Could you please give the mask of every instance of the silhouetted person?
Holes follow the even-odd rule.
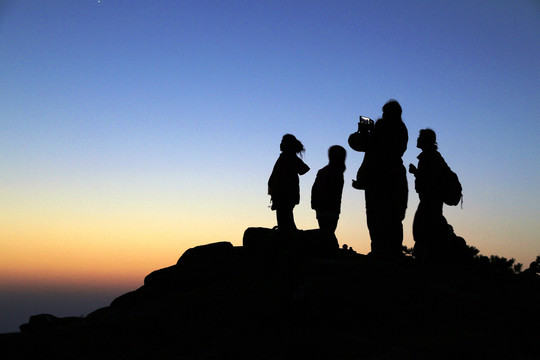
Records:
[[[271,197],[272,204],[271,208],[276,211],[277,225],[279,230],[297,230],[294,220],[293,213],[293,208],[300,202],[299,175],[302,175],[309,171],[309,167],[296,155],[301,155],[305,150],[303,144],[293,135],[287,134],[283,136],[280,146],[281,153],[275,164],[271,175],[268,182],[268,193]]]
[[[430,129],[424,129],[420,131],[417,141],[417,147],[422,150],[418,157],[418,168],[411,164],[409,166],[409,172],[415,175],[415,188],[420,200],[413,222],[413,235],[415,242],[414,251],[414,255],[419,261],[426,262],[431,261],[433,262],[443,260],[445,253],[448,231],[448,224],[443,215],[443,199],[441,191],[443,178],[442,176],[446,173],[448,166],[442,156],[437,150],[436,133]]]
[[[329,164],[318,171],[316,178],[312,187],[311,198],[311,207],[315,210],[320,229],[334,233],[337,227],[340,212],[342,193],[344,182],[343,174],[346,168],[345,164],[346,154],[346,150],[342,147],[338,145],[334,145],[328,149]]]
[[[402,157],[407,148],[408,136],[408,131],[401,117],[402,109],[399,103],[395,100],[390,100],[382,107],[382,117],[376,121],[374,128],[370,135],[365,157],[366,166],[365,185],[366,218],[371,240],[371,256],[391,259],[402,257],[403,228],[402,223],[405,216],[408,198],[408,188],[405,168],[403,164]]]

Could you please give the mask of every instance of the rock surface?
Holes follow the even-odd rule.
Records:
[[[304,251],[309,241],[298,246],[286,246],[288,239],[281,239],[280,246],[272,246],[265,240],[262,246],[236,247],[224,241],[187,250],[175,265],[153,272],[146,277],[142,287],[117,298],[108,306],[83,317],[59,318],[46,314],[33,316],[27,324],[21,325],[21,333],[0,335],[0,359],[6,359],[248,359],[282,359],[291,358],[316,359],[538,359],[540,280],[536,274],[524,276],[489,271],[469,265],[420,266],[409,256],[398,262],[384,262],[349,250],[324,248],[324,252]]]

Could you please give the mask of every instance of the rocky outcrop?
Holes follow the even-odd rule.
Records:
[[[12,359],[49,357],[59,359],[209,359],[248,358],[253,359],[298,358],[332,359],[505,358],[533,359],[537,352],[540,288],[538,276],[522,277],[485,271],[469,266],[421,266],[408,256],[397,262],[386,262],[336,247],[337,241],[317,232],[291,235],[273,233],[254,240],[247,234],[249,245],[236,247],[224,241],[188,249],[173,266],[154,271],[145,278],[143,286],[114,300],[110,305],[81,318],[59,318],[40,314],[21,327],[21,334],[0,335],[0,359]]]

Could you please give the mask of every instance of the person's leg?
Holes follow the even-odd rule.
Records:
[[[291,206],[283,206],[285,207],[280,207],[276,209],[276,216],[277,220],[278,230],[297,230],[294,220],[293,211],[294,206],[290,207]]]
[[[387,187],[381,187],[383,188],[370,190],[370,195],[366,190],[366,214],[371,238],[372,252],[375,255],[386,258],[394,258],[399,257],[403,254],[402,250],[403,234],[403,227],[402,223],[404,212],[398,197],[400,195],[395,188]]]
[[[337,227],[338,219],[340,218],[336,217],[319,216],[317,219],[319,224],[319,228],[324,231],[326,231],[330,233],[335,233],[335,231]]]
[[[448,261],[450,256],[449,252],[448,235],[448,224],[443,214],[443,205],[442,201],[435,201],[431,206],[431,220],[430,229],[432,236],[433,251],[434,255],[434,260],[439,263]]]
[[[384,251],[381,236],[381,226],[380,222],[381,218],[380,209],[380,201],[378,193],[374,188],[369,190],[365,190],[366,218],[371,241],[371,255],[381,255]]]
[[[446,220],[442,214],[442,202],[429,200],[420,201],[413,223],[413,237],[415,241],[415,251],[417,247],[416,244],[420,247],[424,249],[421,253],[419,251],[420,258],[415,255],[420,261],[435,263],[442,261],[445,258],[447,231],[448,226]]]
[[[386,237],[386,251],[390,257],[398,257],[403,255],[403,230],[402,219],[400,215],[395,213],[387,214],[387,226],[384,227],[387,229]]]
[[[402,222],[405,217],[408,199],[408,188],[405,169],[403,166],[396,174],[395,178],[389,178],[384,184],[380,197],[382,225],[381,230],[383,233],[382,237],[384,242],[386,255],[391,258],[400,257],[403,255],[403,226]]]
[[[406,213],[408,198],[408,186],[405,167],[402,166],[397,177],[391,181],[395,181],[389,188],[390,191],[386,192],[385,196],[385,200],[388,205],[384,207],[387,211],[386,215],[388,220],[389,225],[384,228],[388,230],[387,240],[388,238],[388,251],[392,257],[396,256],[399,257],[403,255],[403,223]]]
[[[415,242],[414,246],[413,255],[418,261],[423,263],[427,261],[428,257],[427,241],[429,240],[429,236],[426,232],[426,220],[424,208],[424,204],[420,202],[416,211],[413,221],[412,231],[413,233],[413,238]]]

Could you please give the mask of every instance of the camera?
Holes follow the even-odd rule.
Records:
[[[371,118],[363,116],[361,116],[359,117],[358,128],[358,132],[368,132],[374,129],[374,122]]]
[[[371,118],[360,115],[358,125],[358,131],[350,135],[348,141],[350,147],[355,151],[364,152],[368,149],[372,130],[374,130],[375,122]]]

